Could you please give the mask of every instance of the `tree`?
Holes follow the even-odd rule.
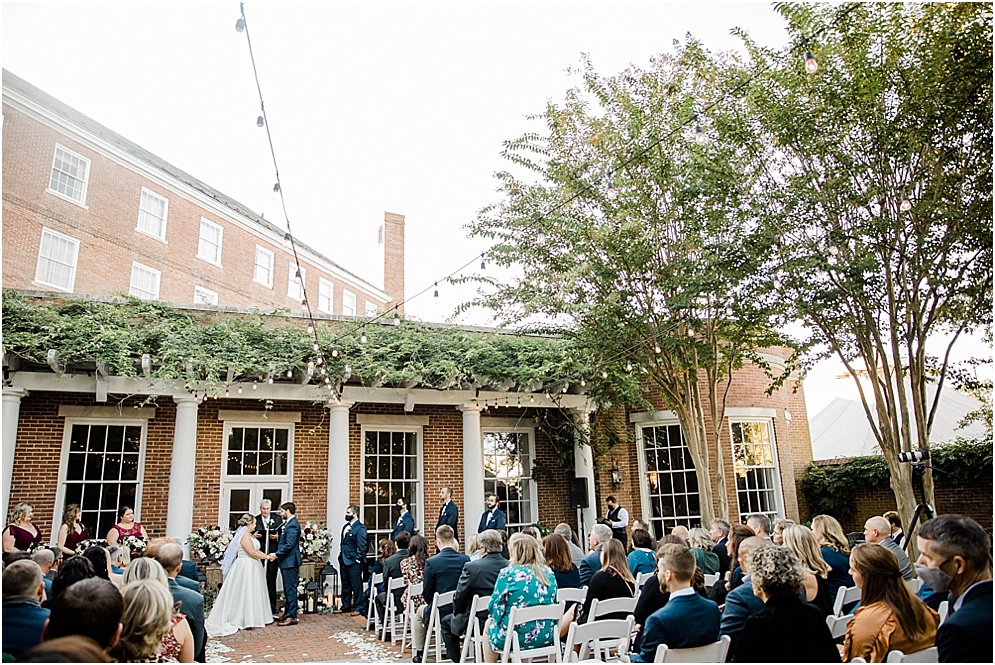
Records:
[[[545,123],[546,133],[531,133],[506,143],[505,157],[539,180],[531,185],[507,173],[499,173],[504,199],[484,209],[470,227],[470,234],[497,241],[489,259],[518,272],[509,281],[479,278],[486,285],[472,304],[491,308],[502,323],[536,323],[568,336],[600,371],[582,378],[603,406],[613,400],[640,401],[643,388],[655,389],[678,418],[694,464],[702,519],[707,525],[717,504],[722,516],[729,513],[720,431],[733,370],[749,359],[763,365],[758,350],[784,341],[775,331],[780,324],[769,278],[761,273],[770,245],[750,209],[761,180],[755,155],[760,149],[742,99],[728,95],[745,80],[742,65],[730,56],[713,56],[691,37],[670,56],[658,56],[646,70],[633,66],[613,77],[600,76],[586,58],[578,71],[583,85],[569,90],[562,106],[550,103],[542,114],[532,117]]]
[[[990,4],[907,4],[779,5],[799,48],[788,60],[745,39],[758,73],[748,93],[752,112],[767,141],[764,176],[770,193],[764,224],[779,249],[772,261],[786,303],[810,331],[811,359],[836,354],[856,380],[863,363],[870,378],[867,386],[857,380],[862,403],[888,467],[899,511],[909,518],[915,505],[909,465],[898,462],[900,452],[927,448],[941,390],[949,371],[951,350],[963,333],[990,326],[992,294],[992,41]],[[806,73],[801,51],[810,50],[819,64],[817,71]],[[943,350],[934,362],[926,345],[940,344]],[[937,381],[936,398],[927,400],[926,384]],[[931,475],[926,475],[927,502],[933,500]]]

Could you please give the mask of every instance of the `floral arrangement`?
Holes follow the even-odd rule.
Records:
[[[323,522],[317,522],[307,521],[302,530],[300,543],[300,547],[303,558],[308,559],[317,559],[322,560],[326,557],[331,547],[332,537],[329,531]]]
[[[107,548],[109,543],[103,539],[87,539],[78,543],[74,551],[76,555],[80,555],[88,548],[92,546],[97,546]]]
[[[209,565],[217,565],[222,561],[225,551],[232,539],[233,534],[230,530],[214,525],[199,528],[187,537],[187,541],[192,557],[196,557],[202,562]]]
[[[137,536],[129,535],[130,536],[125,536],[121,543],[122,547],[127,547],[130,551],[132,557],[140,557],[144,556],[147,549],[147,542],[142,538]]]

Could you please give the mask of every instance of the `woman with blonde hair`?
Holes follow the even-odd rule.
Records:
[[[79,544],[87,539],[87,531],[80,521],[82,512],[79,504],[71,503],[66,506],[63,515],[62,522],[57,533],[57,546],[64,556],[72,556],[76,554],[76,549]]]
[[[854,618],[849,622],[844,644],[844,661],[850,661],[856,657],[862,657],[868,662],[883,662],[890,650],[899,650],[909,654],[934,646],[940,616],[910,591],[902,578],[897,558],[885,548],[869,543],[855,545],[850,557],[850,572],[857,586],[861,588],[861,605],[854,613]],[[977,639],[991,639],[979,635]]]
[[[120,662],[143,663],[168,662],[178,662],[174,659],[160,654],[163,639],[170,631],[172,625],[173,599],[167,587],[152,579],[137,579],[125,585],[122,589],[124,608],[121,619],[122,629],[120,636],[112,651],[112,655]]]
[[[42,532],[32,523],[33,515],[33,506],[25,502],[20,502],[15,506],[11,516],[11,520],[2,532],[2,546],[4,554],[15,554],[19,552],[25,552],[42,543]]]
[[[175,604],[171,616],[171,629],[163,638],[160,654],[182,663],[189,663],[194,662],[195,643],[191,628],[184,615]],[[161,584],[168,591],[168,577],[164,569],[155,559],[143,557],[135,560],[125,570],[123,576],[123,586],[127,585],[138,580],[147,580]]]
[[[508,541],[510,563],[499,574],[488,607],[489,618],[484,628],[484,657],[487,662],[497,662],[498,654],[502,653],[509,635],[508,626],[512,608],[556,604],[557,586],[553,573],[546,564],[538,539],[523,533],[514,533]],[[558,627],[555,621],[535,621],[516,627],[520,648],[529,649],[552,645],[558,634]]]
[[[812,531],[805,525],[791,525],[784,528],[783,533],[783,545],[800,561],[805,572],[803,583],[805,590],[806,601],[815,605],[827,615],[831,613],[833,600],[829,595],[827,580],[829,567],[822,557]]]
[[[817,515],[812,520],[812,531],[818,545],[823,558],[830,567],[830,571],[827,578],[827,585],[831,601],[835,601],[840,587],[847,588],[855,586],[853,578],[849,574],[849,560],[850,550],[848,540],[841,525],[834,517],[827,515]]]
[[[783,531],[786,527],[791,526],[796,524],[793,520],[782,518],[774,521],[771,536],[771,541],[778,545],[783,545]]]

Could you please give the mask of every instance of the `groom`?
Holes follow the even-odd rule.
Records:
[[[283,613],[274,617],[278,626],[298,625],[298,611],[297,592],[299,573],[302,559],[299,546],[301,529],[295,515],[297,506],[291,502],[286,502],[281,505],[280,510],[283,521],[283,528],[280,535],[276,552],[267,556],[270,561],[277,561],[282,575],[285,596],[286,600]]]

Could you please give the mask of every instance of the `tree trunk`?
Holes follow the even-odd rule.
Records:
[[[714,496],[711,483],[711,470],[708,463],[707,444],[703,425],[698,415],[702,411],[693,404],[682,404],[675,409],[682,430],[682,434],[685,440],[695,466],[695,472],[698,483],[699,502],[701,514],[702,525],[710,525],[714,517],[713,498]]]

